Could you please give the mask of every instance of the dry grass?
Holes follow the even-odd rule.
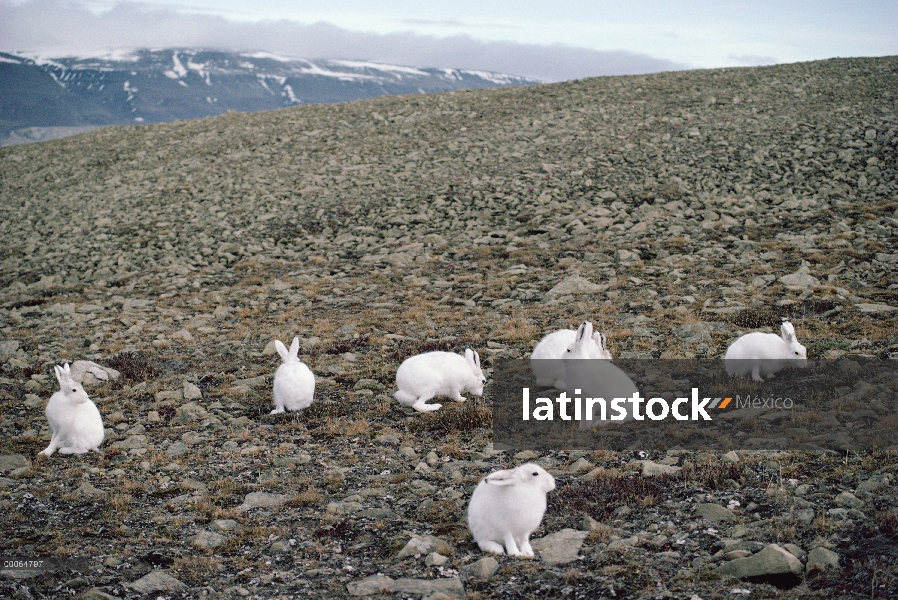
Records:
[[[287,506],[301,506],[316,505],[321,504],[325,497],[322,491],[312,486],[309,486],[303,491],[295,495],[287,501]]]
[[[204,585],[217,575],[222,566],[220,558],[216,556],[206,555],[176,556],[172,563],[171,568],[178,573],[177,577],[182,580],[186,581],[198,586]]]

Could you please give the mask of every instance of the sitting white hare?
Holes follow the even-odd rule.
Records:
[[[534,553],[528,537],[539,527],[547,507],[547,493],[555,489],[555,479],[540,466],[533,463],[528,463],[513,469],[496,471],[483,478],[473,492],[468,509],[468,527],[481,550],[497,554],[503,554],[503,548],[510,556],[533,557]]]
[[[47,448],[38,454],[50,457],[57,449],[62,454],[82,454],[92,450],[96,451],[104,439],[104,429],[101,415],[95,404],[90,400],[82,385],[74,380],[68,362],[63,367],[55,366],[54,370],[61,389],[52,395],[46,407],[46,414],[52,434],[51,440]]]

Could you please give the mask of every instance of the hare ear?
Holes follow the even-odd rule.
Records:
[[[291,357],[296,358],[298,357],[299,345],[299,340],[298,336],[295,336],[292,341],[291,346],[289,352]]]
[[[65,371],[60,367],[58,365],[54,365],[54,371],[57,379],[61,386],[62,384],[63,386],[63,379],[65,375]]]
[[[63,369],[67,375],[71,376],[71,372],[69,363],[64,363]]]
[[[486,476],[483,480],[488,484],[500,486],[507,486],[512,484],[516,481],[516,469],[509,469],[497,471]]]
[[[585,322],[578,327],[575,339],[575,343],[580,343],[584,338],[584,332],[586,324]]]
[[[480,363],[479,354],[475,351],[472,350],[474,357],[474,362],[477,368],[479,369],[480,367]]]
[[[606,336],[602,333],[598,333],[599,341],[599,345],[602,350],[606,350],[607,349],[606,344],[607,339]]]
[[[287,349],[285,345],[279,340],[275,340],[275,347],[278,353],[284,362],[289,359],[289,354]]]
[[[782,337],[786,342],[790,343],[796,341],[796,337],[795,335],[794,328],[789,321],[784,321],[781,326],[781,331]]]
[[[584,328],[584,339],[588,339],[592,338],[593,331],[593,327],[591,321],[587,321],[583,324]]]

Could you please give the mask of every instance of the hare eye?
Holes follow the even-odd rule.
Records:
[[[72,392],[76,392],[77,390],[73,388],[72,391]]]
[[[538,476],[538,472],[533,472],[532,475],[534,476]]]
[[[795,354],[797,357],[800,353],[796,351]]]

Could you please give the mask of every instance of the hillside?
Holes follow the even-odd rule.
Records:
[[[419,350],[476,348],[488,370],[501,358],[526,357],[543,334],[590,319],[607,335],[614,357],[715,358],[743,331],[772,329],[789,316],[810,358],[898,357],[898,168],[898,58],[890,57],[593,79],[556,84],[371,99],[161,124],[105,128],[64,139],[0,149],[0,316],[1,320],[0,533],[6,553],[88,557],[89,570],[45,572],[29,579],[0,575],[2,596],[51,597],[66,589],[123,597],[339,596],[373,594],[385,587],[413,597],[672,597],[803,597],[894,597],[898,592],[898,524],[895,452],[751,452],[495,452],[490,443],[490,393],[427,415],[407,414],[391,397],[397,365]],[[470,493],[483,474],[533,459],[552,471],[558,484],[536,539],[570,528],[558,552],[540,551],[538,560],[483,561],[462,520]],[[118,371],[121,377],[87,387],[108,428],[101,455],[36,457],[49,438],[42,407],[57,388],[51,365],[85,358]],[[301,356],[319,377],[315,405],[300,414],[271,415],[271,376],[279,363],[270,341],[301,339]],[[765,557],[791,555],[786,576],[767,571],[751,580],[721,579],[713,570],[747,556]],[[642,474],[642,457],[683,470],[656,478]],[[429,537],[402,550],[413,535]]]
[[[455,69],[420,68],[362,61],[294,59],[261,52],[232,52],[175,48],[160,50],[113,51],[99,56],[49,57],[38,55],[0,53],[0,144],[40,141],[106,125],[156,123],[218,115],[230,110],[252,112],[310,103],[334,103],[386,95],[426,93],[536,83],[525,78],[486,72]]]

